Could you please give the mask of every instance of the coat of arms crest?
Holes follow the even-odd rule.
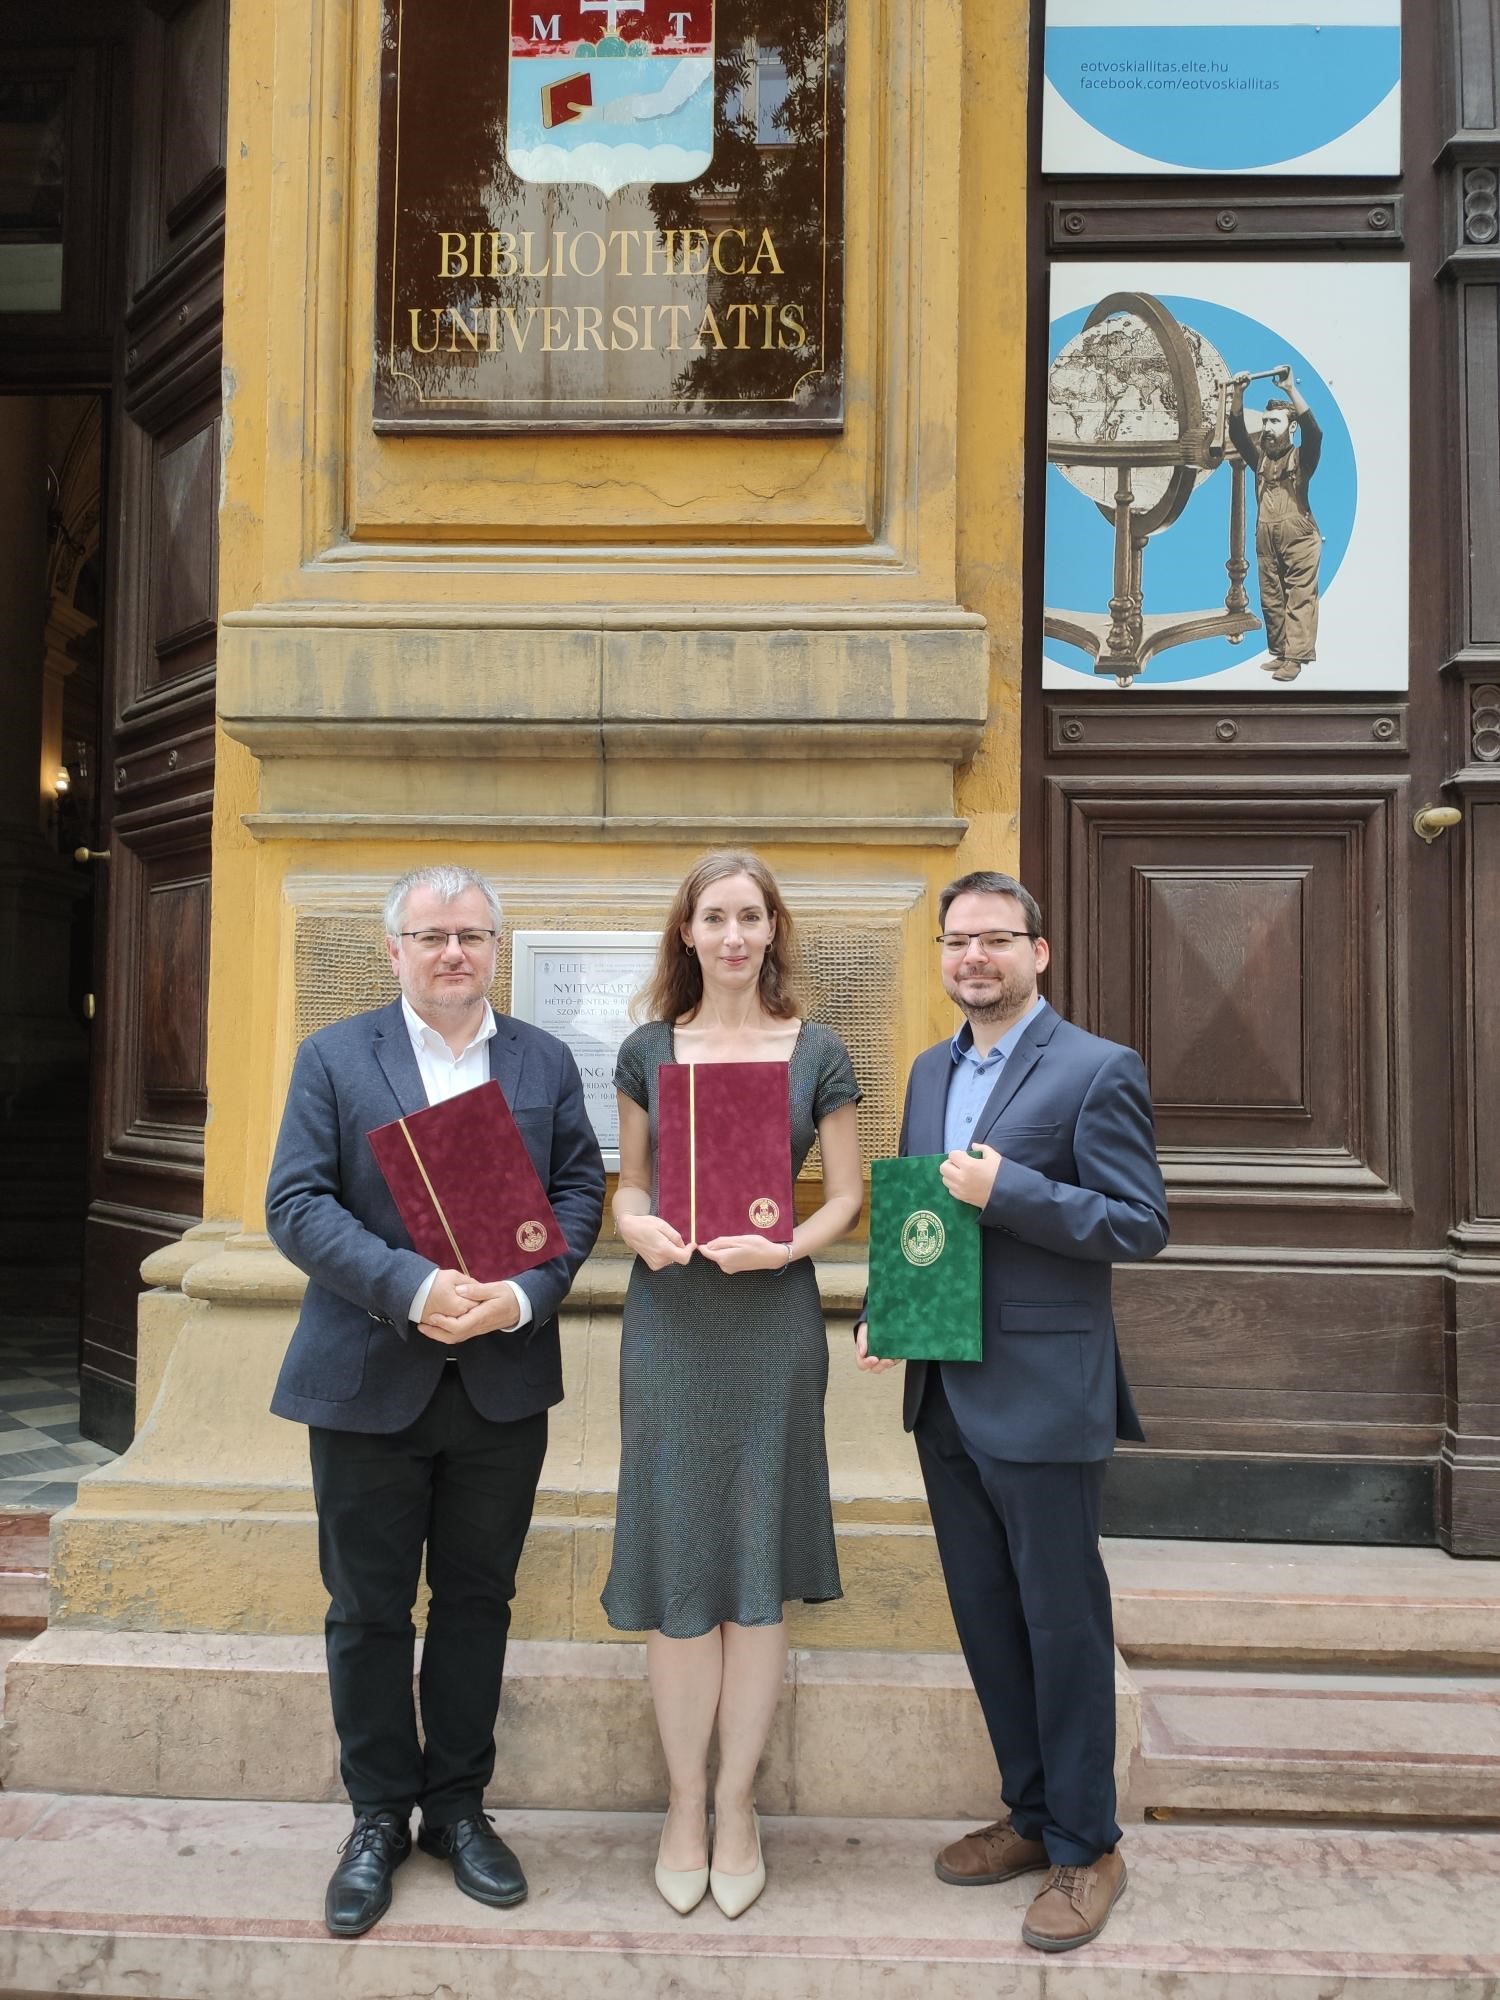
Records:
[[[714,141],[714,0],[511,0],[507,161],[524,182],[591,184],[610,196],[631,182],[689,182],[699,177],[711,164]]]

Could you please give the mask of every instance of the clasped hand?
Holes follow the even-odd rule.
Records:
[[[427,1337],[445,1345],[457,1345],[481,1335],[513,1328],[519,1323],[520,1309],[514,1287],[508,1280],[480,1284],[456,1270],[440,1270],[433,1281],[419,1329]]]
[[[622,1240],[654,1272],[673,1264],[688,1264],[696,1247],[703,1256],[727,1274],[763,1269],[780,1271],[787,1263],[787,1246],[753,1234],[722,1236],[694,1246],[684,1240],[679,1232],[657,1215],[637,1215],[621,1218],[618,1225]]]
[[[989,1145],[979,1145],[966,1151],[956,1150],[949,1153],[939,1169],[940,1177],[949,1193],[957,1199],[981,1209],[988,1203],[1001,1162],[1001,1155]]]

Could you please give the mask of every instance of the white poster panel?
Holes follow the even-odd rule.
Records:
[[[1401,0],[1046,0],[1042,171],[1055,174],[1394,175],[1400,171]]]
[[[1068,262],[1052,270],[1047,436],[1044,686],[1326,692],[1399,690],[1408,684],[1409,463],[1409,271],[1398,263]]]
[[[649,978],[657,954],[657,933],[518,931],[512,934],[511,1013],[555,1035],[567,1045],[579,1067],[588,1112],[609,1171],[619,1170],[618,1108],[613,1078],[618,1048],[632,1027],[628,1006]]]

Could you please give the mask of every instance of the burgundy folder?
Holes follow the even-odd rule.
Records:
[[[491,1081],[369,1132],[368,1140],[416,1250],[444,1269],[457,1269],[481,1283],[508,1279],[564,1253],[568,1246],[498,1083]]]
[[[794,1228],[788,1065],[773,1063],[663,1064],[658,1072],[658,1212],[688,1243],[708,1242],[720,1236],[758,1234],[778,1243],[789,1243]]]

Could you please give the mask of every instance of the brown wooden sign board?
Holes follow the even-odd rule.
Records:
[[[654,429],[825,432],[843,427],[844,0],[383,0],[374,425],[377,432]]]

